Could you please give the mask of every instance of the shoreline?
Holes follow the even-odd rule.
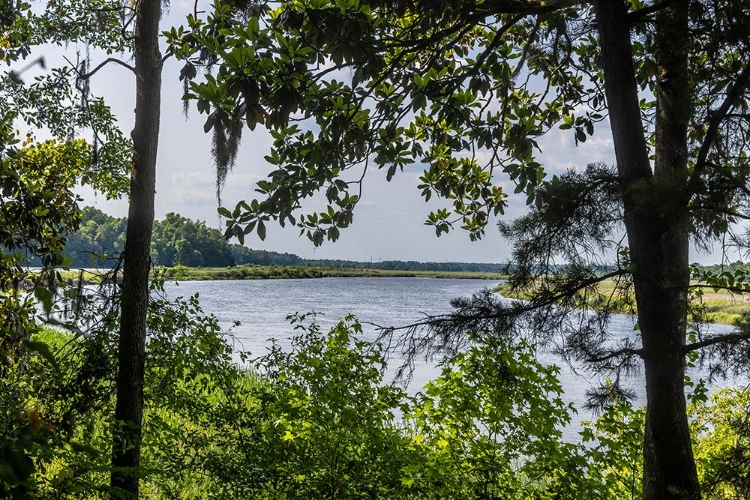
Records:
[[[159,267],[152,269],[152,273],[157,273],[166,280],[183,281],[257,280],[264,279],[311,279],[333,277],[369,277],[373,278],[388,277],[406,277],[452,279],[470,279],[499,280],[507,278],[505,274],[497,273],[458,271],[395,270],[356,268],[311,267],[303,266],[279,266],[242,265],[230,267],[215,268],[175,266],[171,268]],[[85,283],[100,283],[111,270],[103,269],[72,269],[60,272],[64,280],[78,280],[82,276]]]
[[[202,267],[191,268],[183,266],[153,268],[151,273],[158,273],[165,281],[216,281],[239,280],[295,279],[345,278],[349,277],[388,278],[478,279],[492,281],[507,279],[507,275],[500,273],[457,271],[393,270],[378,269],[293,266],[269,266],[247,264],[237,266],[220,268]],[[750,312],[750,301],[741,297],[733,297],[727,293],[706,293],[703,299],[705,322],[732,325],[745,314]],[[82,278],[85,283],[99,284],[104,279],[111,279],[110,269],[73,269],[60,271],[62,278],[72,283]],[[523,299],[523,293],[514,293],[501,284],[495,287],[495,291],[508,298]],[[625,314],[633,313],[631,304],[623,304],[623,311],[616,308],[614,312]]]

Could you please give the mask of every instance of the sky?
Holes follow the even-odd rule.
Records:
[[[442,205],[425,202],[416,188],[420,171],[416,168],[396,175],[390,183],[385,181],[385,171],[370,171],[363,184],[362,199],[356,208],[353,225],[343,231],[336,243],[327,242],[317,248],[294,227],[281,228],[276,224],[268,224],[266,241],[260,241],[255,234],[248,236],[244,243],[251,248],[294,253],[305,258],[369,261],[394,260],[484,262],[506,262],[510,255],[509,244],[500,236],[495,219],[491,221],[482,240],[471,242],[467,233],[458,228],[437,238],[433,228],[423,224],[430,210]],[[215,194],[215,171],[210,154],[211,137],[203,132],[204,116],[193,109],[186,120],[182,105],[182,84],[178,79],[181,64],[171,58],[165,64],[163,75],[161,128],[157,168],[156,217],[161,220],[167,212],[175,212],[189,218],[205,221],[208,226],[224,230],[216,210],[218,205]],[[614,163],[613,141],[606,120],[585,143],[576,146],[571,131],[553,130],[539,141],[542,151],[540,159],[549,175],[559,174],[570,168],[579,169],[592,162]],[[253,200],[255,183],[265,177],[272,169],[262,158],[270,151],[271,138],[261,126],[252,132],[246,129],[234,171],[228,176],[222,195],[223,205],[232,209],[239,200]],[[132,129],[134,118],[135,86],[134,75],[124,68],[110,64],[93,77],[91,84],[92,92],[105,98],[126,134]],[[84,202],[114,216],[127,216],[127,201],[109,201],[85,187],[79,190]],[[193,8],[193,2],[173,0],[162,24],[163,29],[178,25]],[[524,197],[512,196],[514,185],[506,178],[497,178],[505,192],[511,195],[504,219],[509,220],[524,214]],[[44,48],[49,67],[64,63],[61,50]],[[718,261],[718,257],[694,253],[693,259],[706,263]],[[90,67],[99,64],[94,53]],[[65,50],[74,54],[74,46]]]

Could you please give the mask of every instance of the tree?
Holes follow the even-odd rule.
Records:
[[[234,265],[235,261],[229,247],[219,230],[207,227],[203,221],[193,221],[174,213],[168,213],[163,221],[157,221],[154,228],[154,234],[152,240],[152,253],[155,257],[154,262],[159,265],[170,266],[182,265],[194,267],[198,266],[223,267]]]
[[[88,147],[82,140],[65,143],[49,142],[28,145],[22,149],[16,149],[4,142],[5,147],[0,156],[0,180],[3,186],[0,203],[0,354],[4,361],[0,373],[0,397],[3,401],[2,420],[0,427],[0,495],[24,495],[34,466],[27,453],[34,443],[44,442],[38,435],[41,420],[37,412],[29,404],[29,381],[35,375],[27,372],[29,359],[35,353],[50,354],[45,345],[35,338],[40,329],[35,320],[38,304],[50,313],[57,280],[54,267],[61,263],[66,231],[73,229],[78,222],[78,209],[72,189],[78,176],[88,165]],[[35,277],[26,268],[30,256],[39,257],[44,270]],[[4,140],[12,137],[11,128],[5,122],[1,126]],[[23,282],[30,284],[31,293],[21,288]]]
[[[730,241],[744,245],[736,223],[750,218],[748,181],[749,5],[736,1],[668,0],[663,2],[607,0],[405,2],[311,0],[278,4],[252,3],[239,12],[219,0],[205,20],[189,18],[189,29],[168,32],[171,50],[186,60],[187,98],[194,99],[214,137],[219,187],[233,163],[243,123],[253,130],[259,123],[269,129],[275,143],[266,159],[275,169],[257,186],[262,198],[219,211],[227,218],[227,235],[242,238],[253,231],[264,239],[268,220],[297,224],[317,246],[350,225],[364,174],[374,166],[387,171],[388,180],[412,163],[427,164],[419,186],[425,199],[437,194],[451,205],[428,216],[438,235],[458,224],[474,238],[481,237],[491,216],[503,213],[507,196],[496,183],[499,175],[508,175],[533,208],[528,216],[501,227],[514,241],[517,264],[513,285],[535,290],[530,305],[505,307],[485,295],[461,304],[453,315],[430,322],[434,342],[462,338],[486,325],[505,327],[495,335],[518,336],[521,316],[536,322],[536,341],[557,345],[566,356],[586,362],[595,371],[614,375],[615,385],[591,392],[594,399],[623,391],[616,382],[641,359],[645,370],[647,399],[643,476],[643,498],[701,498],[687,419],[684,390],[686,357],[699,356],[714,367],[742,361],[750,335],[745,328],[724,336],[706,336],[688,320],[690,293],[706,285],[748,292],[745,273],[702,274],[703,284],[691,284],[688,256],[691,241],[703,249]],[[546,173],[538,157],[538,138],[555,128],[569,130],[577,144],[584,141],[608,117],[614,141],[615,169],[596,165],[544,181]],[[607,300],[600,315],[571,317],[567,314],[606,279],[617,278],[616,296],[634,293],[640,338],[621,341],[609,337]],[[323,190],[330,206],[320,213],[296,215],[303,200]],[[197,65],[218,65],[218,70],[197,81]],[[610,255],[618,255],[616,269],[603,274],[603,264]]]
[[[203,221],[193,221],[173,213],[168,213],[163,220],[154,222],[151,243],[151,260],[154,265],[171,267],[176,265],[195,266],[227,267],[235,264],[230,246],[223,237],[223,233],[217,229],[207,227]],[[78,232],[68,235],[65,250],[65,256],[72,260],[71,266],[80,267],[88,267],[100,259],[118,257],[123,250],[128,219],[111,217],[92,207],[84,207]],[[180,246],[179,254],[185,253],[186,258],[177,255]],[[200,258],[196,261],[190,260],[196,255]]]
[[[135,3],[134,14],[133,52],[135,64],[133,69],[136,79],[135,125],[132,132],[133,144],[129,200],[128,223],[125,241],[120,333],[118,355],[117,398],[113,439],[111,487],[113,498],[118,498],[125,494],[138,498],[140,453],[142,433],[146,343],[146,321],[149,296],[150,244],[153,225],[157,152],[159,133],[162,61],[158,40],[161,0],[142,0]]]
[[[706,495],[717,498],[747,497],[750,492],[750,455],[748,445],[750,426],[748,391],[724,388],[711,395],[710,402],[706,398],[694,399],[689,406],[691,411],[691,427],[696,439],[696,458],[704,464],[701,480]]]
[[[144,367],[146,344],[146,318],[149,292],[150,244],[154,215],[156,160],[159,132],[162,60],[158,40],[162,3],[158,0],[141,0],[132,4],[118,1],[94,0],[90,2],[48,2],[40,20],[40,37],[59,44],[83,43],[111,53],[132,51],[134,66],[112,56],[91,70],[88,57],[76,64],[75,72],[84,103],[89,97],[89,80],[102,68],[112,62],[133,71],[136,79],[135,122],[132,134],[132,157],[130,163],[129,209],[124,254],[120,333],[118,352],[117,397],[113,434],[111,487],[113,497],[138,496],[140,447],[142,434]],[[74,22],[59,22],[61,16]]]

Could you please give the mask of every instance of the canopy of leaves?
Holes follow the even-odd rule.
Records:
[[[266,160],[277,169],[257,187],[266,198],[259,204],[238,205],[229,233],[252,229],[272,215],[283,222],[296,222],[292,214],[301,200],[323,190],[331,208],[325,212],[302,217],[299,224],[315,243],[338,238],[338,229],[348,226],[365,172],[372,167],[384,169],[389,180],[399,171],[414,164],[427,164],[420,187],[426,200],[434,194],[450,200],[453,209],[434,212],[427,221],[441,234],[458,221],[475,239],[481,236],[490,216],[503,210],[506,198],[494,174],[505,171],[530,198],[543,176],[536,139],[558,123],[573,129],[578,140],[585,140],[604,105],[599,87],[582,85],[586,67],[576,61],[588,61],[596,51],[584,13],[565,7],[476,5],[472,2],[397,4],[322,1],[309,3],[289,2],[274,8],[260,4],[240,16],[226,4],[217,1],[207,20],[189,19],[189,30],[176,29],[166,34],[174,53],[186,60],[186,68],[218,62],[219,72],[191,85],[187,98],[196,99],[199,112],[210,113],[205,128],[230,130],[239,119],[253,129],[259,122],[271,130],[275,145]],[[549,80],[548,88],[535,92],[525,84],[534,72]],[[575,106],[590,105],[579,117],[574,114]],[[183,73],[187,79],[198,74],[191,68]],[[576,36],[566,32],[569,23]]]

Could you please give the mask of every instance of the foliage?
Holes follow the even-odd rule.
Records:
[[[305,316],[292,318],[297,330],[290,352],[284,352],[277,346],[273,346],[268,354],[257,361],[259,369],[274,387],[276,396],[265,407],[266,417],[257,444],[262,454],[256,460],[258,483],[265,484],[268,497],[305,498],[363,498],[408,496],[401,481],[401,468],[415,458],[407,446],[408,439],[395,424],[395,414],[405,410],[405,393],[398,388],[382,383],[385,371],[385,363],[380,345],[359,340],[363,328],[352,318],[344,318],[325,335],[314,321],[307,326]]]
[[[587,471],[591,482],[598,486],[587,493],[593,497],[596,496],[600,498],[637,499],[642,497],[642,487],[641,480],[643,464],[642,448],[645,420],[645,408],[634,408],[626,399],[618,398],[604,408],[603,412],[595,422],[584,422],[584,427],[581,433],[583,447],[583,455],[587,463],[592,464]]]
[[[2,78],[7,109],[12,110],[5,118],[16,117],[23,121],[30,130],[47,130],[53,137],[70,138],[85,134],[91,136],[87,158],[88,168],[79,174],[83,183],[90,185],[108,199],[119,198],[127,189],[128,167],[128,157],[131,151],[131,142],[122,133],[110,109],[102,99],[85,94],[85,101],[82,106],[76,85],[77,74],[71,68],[53,68],[47,73],[36,77],[28,84],[12,73],[4,74]]]
[[[477,336],[473,346],[445,363],[441,375],[413,399],[385,381],[385,363],[380,345],[362,340],[361,325],[347,317],[325,334],[308,316],[291,318],[297,327],[291,351],[283,352],[276,346],[254,362],[255,371],[242,370],[233,362],[232,350],[215,317],[203,315],[196,296],[167,302],[157,288],[150,306],[142,494],[150,498],[469,498],[638,498],[644,410],[635,410],[624,400],[609,406],[593,424],[584,424],[581,443],[562,443],[560,426],[569,422],[571,407],[562,402],[557,368],[539,365],[531,345],[510,346],[488,336]],[[92,316],[78,318],[100,326],[84,336],[45,330],[34,337],[48,346],[50,357],[39,352],[29,358],[30,384],[24,400],[35,434],[27,452],[33,466],[27,492],[39,498],[86,495],[89,499],[107,496],[115,332],[119,313],[111,288],[89,289],[89,300],[109,299],[109,307],[98,310],[100,322]],[[697,452],[704,488],[715,498],[735,498],[742,490],[747,393],[736,391],[714,396],[712,405],[698,398],[693,410]]]
[[[257,186],[262,198],[219,213],[228,219],[226,235],[240,238],[254,231],[263,239],[269,219],[293,223],[304,199],[325,192],[327,209],[300,217],[298,224],[315,245],[338,238],[340,229],[349,226],[369,165],[387,170],[386,179],[413,163],[427,164],[420,187],[425,198],[437,193],[453,206],[436,210],[427,219],[439,235],[459,222],[473,240],[481,236],[489,217],[503,211],[505,195],[492,179],[502,171],[535,206],[531,214],[502,228],[513,241],[519,266],[512,286],[535,287],[534,300],[524,308],[480,300],[461,309],[451,318],[426,322],[434,337],[471,336],[473,323],[497,323],[511,336],[530,325],[540,341],[612,380],[612,387],[591,390],[592,404],[604,405],[629,393],[619,385],[622,377],[638,369],[641,358],[648,382],[643,454],[643,498],[701,498],[685,408],[684,379],[686,360],[696,355],[714,373],[746,373],[750,333],[744,320],[730,335],[710,335],[702,327],[705,309],[690,307],[688,295],[707,286],[744,294],[750,289],[745,272],[708,274],[692,285],[688,261],[690,244],[707,251],[716,243],[726,252],[728,240],[745,250],[749,241],[737,230],[750,215],[748,148],[750,75],[747,6],[733,1],[638,2],[622,3],[597,0],[589,3],[551,2],[478,3],[290,2],[254,5],[238,15],[219,3],[205,20],[189,19],[190,29],[169,32],[173,50],[186,60],[185,80],[196,78],[196,64],[219,64],[216,73],[190,85],[186,98],[195,100],[217,142],[228,136],[231,154],[217,154],[218,187],[232,163],[243,120],[252,130],[259,122],[269,128],[275,143],[267,159],[275,169]],[[593,166],[544,181],[545,171],[536,158],[537,138],[555,128],[570,130],[576,143],[585,141],[605,115],[611,122],[617,166]],[[639,333],[631,338],[613,339],[609,326],[612,312],[623,304],[637,304]],[[614,294],[600,300],[599,282],[616,277]],[[616,271],[603,275],[596,270],[616,254]],[[594,296],[596,314],[572,313]]]
[[[66,265],[63,253],[67,235],[77,228],[80,215],[74,188],[77,183],[87,184],[111,197],[119,196],[123,190],[126,166],[121,160],[129,145],[115,125],[110,111],[100,100],[92,99],[89,106],[76,99],[78,92],[74,73],[64,69],[54,69],[27,84],[21,76],[24,71],[38,64],[45,70],[45,58],[39,57],[21,69],[4,72],[0,77],[0,316],[0,387],[4,418],[0,428],[0,492],[23,497],[34,488],[30,476],[34,469],[30,453],[42,456],[68,441],[70,425],[67,415],[76,414],[78,410],[58,408],[61,420],[52,422],[43,414],[54,401],[46,399],[50,392],[69,390],[61,376],[60,368],[43,337],[35,317],[41,313],[48,317],[54,308],[55,292],[63,287],[55,268]],[[38,17],[26,2],[3,2],[0,23],[0,58],[8,65],[26,59],[40,42]],[[58,138],[39,142],[31,131],[22,137],[15,127],[25,127]],[[46,380],[33,369],[37,359],[53,368]],[[31,274],[26,267],[33,263],[44,267],[41,273]],[[93,142],[75,138],[79,133],[93,133]],[[37,384],[47,384],[42,391]]]
[[[228,245],[218,230],[207,227],[204,222],[190,220],[170,212],[162,221],[155,221],[151,248],[152,264],[171,267],[181,265],[192,267],[212,266],[219,267],[231,266],[235,263]],[[114,218],[93,207],[84,207],[79,230],[69,235],[65,253],[74,266],[85,267],[98,266],[103,260],[116,261],[124,247],[127,218]]]
[[[616,405],[625,393],[619,382],[644,359],[649,397],[644,426],[643,498],[700,496],[684,405],[683,377],[686,358],[701,350],[715,372],[747,368],[748,325],[727,336],[707,336],[698,324],[687,326],[689,279],[687,260],[690,239],[705,248],[730,239],[747,246],[734,227],[748,216],[747,96],[750,83],[747,6],[737,1],[651,2],[436,2],[389,3],[350,0],[245,4],[244,9],[218,0],[205,21],[191,16],[188,28],[169,31],[170,50],[187,61],[182,76],[214,136],[219,188],[235,157],[243,125],[269,127],[275,144],[267,159],[276,169],[258,186],[262,199],[220,211],[228,220],[227,235],[266,237],[266,221],[297,224],[317,246],[351,224],[365,173],[373,165],[386,171],[387,180],[415,163],[427,165],[419,186],[425,199],[437,194],[447,202],[427,218],[438,235],[460,224],[473,239],[481,237],[490,218],[504,211],[506,199],[495,174],[505,174],[534,206],[530,214],[502,228],[516,245],[515,287],[537,286],[530,304],[500,304],[487,294],[456,302],[456,314],[429,323],[432,345],[469,347],[476,332],[490,332],[500,353],[529,327],[537,340],[613,379],[590,395],[606,415],[594,433],[602,441],[590,447],[592,457],[617,457],[598,473],[582,472],[586,460],[551,442],[544,444],[563,465],[544,478],[558,487],[636,495],[634,441],[621,438],[639,428],[638,415]],[[303,339],[296,359],[272,352],[270,377],[282,392],[262,391],[252,411],[243,413],[225,385],[211,394],[209,407],[178,400],[173,404],[201,422],[217,422],[224,433],[239,414],[252,419],[241,426],[261,447],[233,447],[230,435],[222,448],[178,446],[198,424],[163,416],[151,436],[165,436],[154,464],[169,462],[172,476],[194,481],[207,452],[222,454],[241,450],[224,464],[240,479],[224,482],[231,491],[336,496],[361,483],[360,492],[401,492],[413,484],[380,463],[373,452],[386,441],[387,464],[405,464],[414,451],[390,424],[393,390],[383,390],[385,419],[364,411],[365,429],[349,405],[375,401],[374,410],[383,409],[380,390],[371,383],[383,371],[376,357],[361,363],[341,330],[331,344]],[[30,453],[53,463],[57,447],[70,445],[76,467],[55,464],[50,490],[97,489],[98,461],[43,422],[65,421],[66,406],[24,379],[30,350],[55,368],[47,344],[34,344],[31,302],[17,306],[18,282],[11,274],[24,254],[16,252],[8,258],[7,310],[22,312],[7,329],[24,340],[0,346],[10,353],[9,376],[1,379],[11,405],[2,428],[3,488],[16,495],[31,487]],[[498,445],[466,424],[486,417],[491,432],[518,430],[517,407],[498,404],[494,392],[509,389],[495,378],[476,386],[456,355],[460,370],[449,369],[443,386],[463,392],[479,387],[477,399],[439,389],[436,401],[467,409],[468,419],[451,421],[471,445],[465,456],[477,462],[442,464],[468,479],[467,490],[541,496],[554,488],[540,480],[525,482],[490,465]],[[2,111],[3,167],[14,158],[12,123],[17,117],[60,134],[78,130],[86,114],[63,112],[68,94],[57,92],[56,81],[69,82],[73,73],[58,72],[28,88],[18,84],[19,74],[7,74]],[[538,137],[554,129],[568,130],[573,141],[583,142],[607,114],[612,124],[618,171],[599,166],[546,179],[538,157]],[[617,278],[616,294],[626,298],[635,290],[641,332],[633,338],[612,339],[609,310],[572,314],[605,278]],[[110,45],[93,26],[108,32],[128,28],[114,17],[98,16],[112,11],[82,8],[85,24],[48,23],[45,40],[87,40],[118,51],[128,43]],[[708,456],[739,457],[730,470],[709,463],[702,478],[718,493],[745,486],[744,447],[725,447],[726,437],[711,434]],[[44,210],[22,215],[22,230],[40,231],[50,241],[30,241],[51,262],[59,263],[60,225],[75,225],[68,217],[44,219]],[[33,29],[23,12],[2,12],[3,60],[24,57]],[[180,382],[170,380],[169,365],[186,378],[189,391],[206,388],[214,376],[190,365],[202,355],[172,358],[158,375],[179,394]],[[520,471],[552,471],[536,447],[535,434],[510,433],[510,459],[519,447],[536,459],[516,464]],[[722,272],[701,278],[711,287],[748,292],[746,272]],[[116,154],[100,178],[93,167],[82,175],[117,193],[120,163]],[[303,200],[322,192],[329,206],[320,212],[295,216]],[[498,366],[492,352],[481,352],[477,374],[487,378]],[[348,478],[328,447],[339,444],[337,449],[362,476]],[[435,464],[444,442],[427,438],[427,453],[415,459]],[[199,338],[197,349],[222,359],[228,351]],[[183,321],[162,309],[163,318],[194,331],[203,322]],[[339,423],[333,442],[305,438],[331,435],[322,416]],[[45,417],[39,420],[31,389],[44,395]],[[612,273],[598,272],[610,251],[619,259]],[[37,285],[36,297],[51,310],[51,291]],[[517,384],[522,393],[538,399],[540,387]],[[220,66],[199,81],[197,65]],[[346,386],[326,377],[328,367],[350,383]],[[160,492],[189,494],[167,481]],[[530,417],[548,430],[547,414]],[[110,123],[105,106],[89,106]],[[552,423],[565,420],[553,403]],[[33,448],[51,432],[51,444]],[[160,330],[171,331],[169,324],[153,320]],[[505,410],[500,420],[490,413],[496,407]],[[450,451],[465,452],[459,439]],[[94,146],[89,164],[100,161]],[[630,248],[619,238],[624,226]],[[164,344],[178,346],[180,334]],[[85,63],[74,74],[84,79]],[[157,479],[160,470],[143,467]],[[92,123],[98,146],[100,127]],[[270,481],[254,482],[260,472]],[[420,429],[435,425],[428,417]]]
[[[24,251],[41,257],[41,263],[46,267],[62,264],[60,255],[65,245],[64,233],[75,229],[78,217],[77,198],[72,191],[77,179],[87,169],[88,147],[84,141],[63,142],[48,141],[37,145],[28,141],[22,149],[7,151],[2,158],[2,217],[1,244],[10,259],[12,252],[22,251],[18,261],[24,258]],[[12,282],[3,280],[3,287],[7,289]]]
[[[563,444],[561,428],[569,423],[573,407],[562,402],[562,388],[557,377],[559,370],[556,366],[544,367],[536,360],[534,348],[526,344],[511,346],[492,338],[478,336],[469,347],[446,362],[439,377],[428,383],[418,396],[408,417],[414,423],[414,445],[427,457],[425,464],[410,464],[404,480],[410,486],[443,498],[551,498],[562,489],[561,479],[566,464],[575,456],[577,446]]]
[[[479,279],[496,280],[501,278],[500,274],[484,273],[457,272],[420,271],[372,269],[295,266],[273,266],[241,265],[228,268],[190,268],[179,266],[163,270],[169,279],[190,281],[199,280],[277,279],[298,279],[332,277],[413,277],[455,279]],[[94,274],[91,278],[95,278]]]
[[[74,229],[78,222],[77,198],[72,190],[77,178],[86,167],[88,148],[82,141],[33,143],[26,143],[23,148],[15,149],[8,125],[0,124],[5,137],[12,139],[4,144],[6,148],[0,155],[0,181],[2,185],[0,216],[0,353],[0,396],[3,401],[3,418],[0,427],[0,445],[3,457],[0,473],[3,478],[0,491],[21,493],[26,488],[31,470],[28,463],[28,450],[39,440],[46,441],[40,431],[43,427],[34,404],[29,404],[30,393],[29,380],[35,374],[28,369],[29,358],[36,352],[48,355],[48,347],[34,338],[39,329],[35,321],[38,303],[48,314],[52,308],[53,294],[59,279],[53,268],[63,264],[62,250],[65,243],[65,233]],[[42,273],[32,276],[26,268],[28,256],[37,256],[45,267]],[[21,288],[22,283],[27,287],[26,291]]]
[[[34,34],[37,43],[49,43],[64,47],[73,44],[97,48],[108,54],[121,54],[132,49],[133,41],[133,20],[135,5],[115,0],[87,0],[83,2],[70,2],[66,0],[50,0],[45,3],[45,8],[34,16],[35,29]],[[86,59],[77,61],[78,70],[85,73],[88,68],[88,53]]]
[[[236,473],[243,473],[233,469],[243,455],[244,435],[242,424],[252,419],[252,409],[258,405],[254,395],[265,390],[263,383],[250,373],[242,370],[233,362],[230,340],[219,325],[216,316],[203,314],[197,296],[171,301],[161,298],[150,303],[148,353],[146,372],[143,468],[145,472],[143,488],[149,497],[202,497],[208,492],[223,498],[238,498],[232,494],[234,482],[244,482],[245,478],[231,478]]]
[[[29,415],[29,432],[22,425],[26,420],[9,419],[8,424],[19,429],[19,437],[28,440],[23,463],[26,467],[23,485],[10,490],[15,493],[25,492],[38,498],[52,498],[67,495],[101,498],[109,495],[110,454],[114,407],[114,375],[116,367],[116,333],[119,322],[119,286],[111,281],[98,287],[83,287],[58,314],[69,331],[41,330],[32,339],[47,348],[27,358],[28,370],[23,379],[26,390],[17,400]],[[215,317],[203,315],[195,297],[170,301],[158,298],[158,283],[149,309],[149,331],[146,398],[146,438],[143,467],[147,493],[153,497],[192,491],[196,496],[217,489],[212,476],[192,462],[191,457],[204,458],[221,452],[220,441],[236,429],[232,420],[246,409],[251,390],[257,383],[256,379],[240,371],[231,360],[232,351]],[[3,474],[0,486],[13,488],[15,478]],[[239,454],[239,443],[235,439],[229,449]],[[206,482],[200,482],[197,477],[206,475]],[[9,467],[16,463],[3,461]]]
[[[163,220],[155,223],[152,238],[152,262],[157,265],[169,266],[182,265],[190,267],[224,267],[234,265],[235,261],[229,247],[222,237],[221,232],[216,229],[207,227],[204,222],[195,222],[173,213],[168,213]]]
[[[0,8],[0,61],[6,64],[10,64],[20,59],[25,59],[28,55],[30,51],[29,44],[33,35],[30,20],[31,19],[30,4],[22,2],[5,1]]]
[[[66,257],[71,260],[71,266],[80,267],[93,267],[105,258],[114,259],[121,253],[124,246],[126,218],[113,218],[92,207],[83,207],[81,221],[78,230],[68,235],[65,251]]]
[[[750,81],[748,6],[735,1],[623,2],[388,2],[360,0],[258,3],[240,10],[218,0],[205,18],[189,17],[188,28],[167,32],[170,50],[185,61],[186,99],[194,100],[215,140],[235,147],[243,126],[266,126],[274,141],[266,160],[273,169],[258,185],[259,199],[218,210],[227,220],[226,236],[244,237],[253,232],[265,239],[267,220],[296,224],[316,246],[336,238],[352,221],[364,177],[375,168],[385,170],[387,179],[417,163],[426,166],[419,187],[424,198],[443,197],[446,206],[431,212],[426,222],[440,234],[459,224],[474,239],[481,237],[490,218],[503,212],[506,201],[500,182],[509,179],[531,208],[530,213],[500,227],[514,246],[512,287],[533,290],[529,305],[509,305],[480,296],[473,305],[462,302],[453,316],[424,321],[431,340],[414,340],[415,346],[467,341],[478,324],[489,324],[505,337],[519,337],[527,327],[535,330],[535,339],[611,380],[612,387],[591,390],[592,404],[606,405],[609,397],[628,395],[619,382],[643,362],[648,400],[644,438],[643,498],[697,498],[701,496],[685,409],[684,376],[687,356],[696,351],[714,373],[746,368],[750,331],[743,327],[728,335],[707,335],[701,325],[700,309],[689,309],[689,291],[708,286],[744,293],[750,290],[745,272],[703,276],[701,284],[690,284],[689,251],[691,242],[703,250],[730,242],[748,248],[740,229],[750,215],[748,146]],[[611,126],[616,166],[592,165],[549,178],[539,158],[539,137],[555,129],[567,132],[576,144],[587,140],[606,116]],[[637,305],[639,337],[615,339],[609,327],[613,305],[633,303]],[[325,196],[327,207],[319,212],[298,214],[306,200],[315,195]],[[216,154],[219,187],[236,156]],[[612,300],[599,300],[599,282],[616,277]],[[601,305],[593,315],[576,313],[593,295]],[[597,271],[616,258],[615,269],[605,275]],[[204,77],[195,69],[200,66],[217,67]]]
[[[3,124],[9,126],[22,124],[27,131],[27,140],[34,138],[34,131],[45,133],[61,140],[69,140],[82,135],[89,137],[89,147],[86,156],[87,169],[78,172],[81,183],[90,185],[108,198],[118,198],[127,190],[128,168],[128,159],[131,149],[131,142],[121,131],[110,109],[101,98],[91,95],[87,86],[80,85],[78,68],[65,67],[53,68],[27,82],[23,78],[23,72],[36,65],[47,70],[44,57],[40,56],[19,70],[6,71],[0,75],[0,114]],[[81,24],[71,21],[70,10],[65,11],[59,2],[46,2],[45,8],[40,12],[30,10],[30,5],[23,2],[14,2],[17,8],[13,22],[0,33],[2,60],[9,65],[14,62],[27,59],[34,47],[53,40],[62,43],[53,32],[75,26],[82,28]],[[93,2],[78,2],[76,10],[86,10],[94,7]],[[3,139],[3,148],[10,145]],[[90,9],[89,15],[97,15]]]
[[[747,498],[750,492],[750,423],[748,419],[750,403],[748,389],[734,389],[724,388],[711,395],[710,401],[705,398],[694,400],[691,405],[692,425],[696,443],[696,459],[700,466],[702,486],[707,499]]]

